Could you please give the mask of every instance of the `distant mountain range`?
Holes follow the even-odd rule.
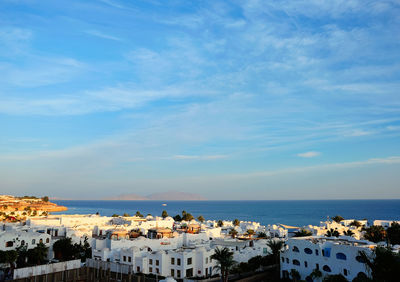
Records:
[[[116,196],[104,198],[104,200],[138,200],[136,201],[143,200],[149,200],[170,201],[174,200],[181,201],[190,201],[205,200],[207,199],[198,194],[190,193],[175,191],[168,191],[166,192],[158,193],[154,193],[147,196],[143,196],[135,194],[123,194]]]

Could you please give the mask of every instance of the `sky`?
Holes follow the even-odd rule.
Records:
[[[200,194],[210,200],[339,199],[400,199],[400,1],[339,0],[335,1],[306,0],[292,1],[198,1],[46,0],[2,0],[0,6],[0,194],[46,196],[68,199],[95,199],[130,193],[142,195],[173,190]]]

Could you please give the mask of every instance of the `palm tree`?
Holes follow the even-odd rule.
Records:
[[[199,222],[203,223],[205,220],[203,216],[201,215],[199,216],[197,217],[199,218],[197,218]]]
[[[354,235],[354,231],[353,233],[351,230],[347,230],[343,232],[343,235],[347,236],[351,236],[350,237]]]
[[[233,223],[234,226],[239,226],[240,225],[240,221],[238,219],[234,219],[232,223]]]
[[[235,238],[238,233],[238,231],[232,228],[231,228],[229,232],[229,233],[233,239],[234,238]]]
[[[374,225],[367,228],[365,229],[365,233],[364,235],[365,239],[366,239],[375,243],[379,242],[384,241],[386,237],[386,233],[385,229],[381,226],[378,226]]]
[[[248,229],[246,232],[249,237],[252,237],[255,233],[256,232],[252,229]]]
[[[300,273],[295,269],[291,269],[290,274],[294,282],[295,281],[299,281],[301,278]]]
[[[400,254],[394,253],[391,249],[382,247],[376,247],[372,255],[368,255],[363,251],[359,252],[359,256],[361,257],[361,261],[363,261],[370,272],[372,277],[372,281],[397,281],[392,279],[395,277],[400,277]]]
[[[342,217],[343,216],[337,215],[333,217],[332,216],[332,220],[338,223],[339,223],[343,220],[345,219]]]
[[[312,234],[312,232],[308,230],[304,229],[300,229],[299,231],[295,232],[295,233],[293,237],[304,237],[311,236]]]
[[[218,227],[222,227],[223,225],[223,221],[222,220],[218,220],[217,225]]]
[[[34,257],[35,257],[38,264],[40,264],[44,262],[44,261],[47,257],[48,251],[48,247],[44,246],[46,245],[42,243],[38,243],[36,247],[33,250]]]
[[[317,280],[321,278],[322,278],[322,273],[319,269],[315,268],[311,273],[310,276],[313,280]]]
[[[215,252],[211,257],[211,259],[215,259],[217,261],[217,265],[213,268],[220,270],[222,279],[223,282],[227,282],[228,280],[229,271],[235,266],[235,262],[233,259],[233,252],[229,250],[229,249],[225,247],[221,249],[217,247],[215,250]]]
[[[335,231],[332,227],[331,229],[327,231],[326,236],[329,237],[339,237],[340,235],[340,234],[336,229]]]
[[[267,244],[267,245],[271,250],[273,256],[276,264],[279,264],[280,260],[280,252],[282,249],[284,245],[284,241],[278,240],[274,240],[270,239]]]

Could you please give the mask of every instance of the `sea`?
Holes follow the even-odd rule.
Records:
[[[347,219],[366,219],[372,222],[374,219],[387,220],[400,220],[400,200],[296,200],[244,201],[120,201],[76,200],[53,200],[51,201],[67,207],[69,211],[59,212],[65,214],[94,214],[98,212],[100,215],[109,216],[116,214],[122,215],[125,213],[132,215],[139,211],[145,216],[149,214],[156,216],[161,216],[162,211],[166,210],[171,217],[180,214],[184,211],[192,214],[195,218],[201,215],[207,220],[232,220],[237,218],[242,221],[252,221],[261,223],[262,225],[275,224],[282,224],[294,226],[319,225],[320,221],[325,221],[329,217],[340,215]]]

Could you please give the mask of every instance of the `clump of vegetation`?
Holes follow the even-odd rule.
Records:
[[[124,212],[123,217],[130,217],[130,214],[126,213],[125,214]]]
[[[202,223],[205,221],[205,218],[201,215],[197,217],[197,220]]]
[[[333,217],[332,216],[332,220],[338,223],[339,223],[343,220],[345,219],[342,217],[343,216],[337,215]]]
[[[238,219],[234,219],[232,223],[234,226],[239,226],[240,225],[240,221]]]
[[[161,215],[164,220],[167,216],[168,218],[168,214],[166,210],[163,210],[162,213],[162,215]]]
[[[135,214],[136,217],[140,217],[143,218],[144,216],[139,212],[141,211],[137,211]]]
[[[352,221],[350,224],[350,226],[354,226],[358,228],[362,226],[361,222],[360,222],[356,220]]]
[[[80,244],[75,243],[75,244],[72,243],[72,239],[67,237],[59,240],[54,243],[53,248],[55,255],[56,258],[62,261],[68,260],[75,259],[79,258],[82,261],[86,261],[86,258],[91,258],[92,251],[90,246],[88,242],[88,238],[86,236],[82,245],[82,242],[78,243]]]
[[[312,234],[312,232],[308,230],[304,229],[300,229],[299,231],[295,232],[294,236],[292,237],[302,237],[311,236]]]
[[[119,215],[117,214],[113,214],[112,217],[119,217]]]

